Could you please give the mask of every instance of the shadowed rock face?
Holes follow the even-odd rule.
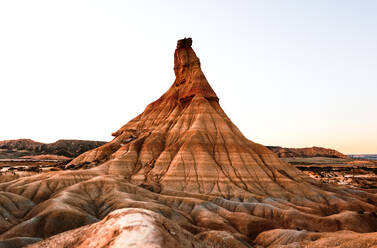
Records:
[[[44,155],[51,155],[64,156],[68,158],[72,158],[76,157],[84,152],[95,148],[104,144],[106,142],[98,141],[74,140],[59,140],[53,143],[42,143],[34,141],[30,139],[18,139],[16,140],[8,140],[0,141],[0,158],[6,159],[17,158],[21,158],[25,156],[34,156],[30,158],[34,158],[35,156]],[[53,156],[50,157],[53,158]]]
[[[49,172],[0,183],[0,215],[9,217],[0,220],[0,239],[5,240],[20,237],[47,238],[62,233],[38,244],[34,247],[51,247],[55,244],[59,247],[122,247],[117,244],[131,242],[135,237],[135,244],[147,243],[151,247],[174,247],[176,241],[183,247],[249,247],[258,235],[257,243],[268,246],[277,242],[263,242],[263,232],[275,229],[295,229],[317,232],[334,232],[346,229],[361,233],[377,231],[377,196],[348,188],[320,183],[306,176],[295,168],[283,162],[270,150],[245,138],[220,107],[218,97],[208,83],[200,67],[200,62],[191,46],[192,40],[179,41],[174,55],[176,80],[166,93],[146,107],[145,111],[115,132],[113,141],[79,156],[66,166],[68,171]],[[108,233],[96,242],[99,233]],[[144,231],[151,234],[145,238]],[[64,233],[78,227],[82,228]]]

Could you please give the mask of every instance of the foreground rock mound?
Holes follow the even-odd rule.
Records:
[[[35,244],[35,247],[87,247],[102,246],[118,247],[119,242],[126,244],[138,244],[143,241],[153,247],[166,247],[178,245],[184,247],[250,247],[255,243],[270,246],[264,233],[273,230],[304,230],[315,233],[349,230],[360,233],[377,231],[377,197],[373,194],[345,187],[323,184],[312,179],[281,160],[270,150],[245,138],[220,107],[218,98],[201,71],[200,62],[191,46],[192,39],[180,40],[174,55],[176,80],[168,91],[157,100],[146,107],[145,111],[115,132],[113,140],[74,159],[66,168],[74,170],[48,172],[30,176],[26,176],[0,183],[0,214],[7,217],[0,220],[0,238],[3,242],[22,237],[49,239]],[[126,209],[119,212],[112,212],[118,209]]]
[[[103,220],[95,224],[63,233],[29,247],[60,247],[105,248],[141,247],[166,248],[186,247],[191,248],[203,247],[197,239],[190,233],[171,221],[158,214],[151,211],[133,208],[128,208],[115,211],[111,213]]]

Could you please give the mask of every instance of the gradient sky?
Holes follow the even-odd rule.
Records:
[[[192,37],[194,49],[201,60],[204,73],[219,97],[221,106],[246,137],[261,144],[294,147],[319,146],[333,148],[345,153],[377,153],[377,1],[320,0],[242,1],[197,0],[185,1],[80,1],[29,1],[2,0],[0,4],[0,139],[31,138],[38,141],[49,142],[64,138],[99,140],[110,140],[112,132],[143,111],[146,106],[165,92],[174,81],[173,56],[177,40],[184,37]]]

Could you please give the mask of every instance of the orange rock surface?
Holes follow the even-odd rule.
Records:
[[[343,230],[349,230],[355,233],[377,232],[377,197],[373,194],[344,187],[317,182],[281,160],[270,150],[245,138],[222,110],[217,96],[201,71],[200,62],[191,46],[191,39],[178,41],[174,56],[174,70],[176,78],[169,90],[157,100],[146,107],[145,111],[115,132],[113,141],[79,156],[67,165],[67,170],[38,174],[0,183],[0,216],[7,216],[0,219],[0,241],[5,242],[34,242],[38,239],[52,238],[34,244],[34,247],[178,247],[177,243],[182,247],[250,247],[253,243],[264,246],[279,245],[278,241],[265,234],[271,232],[305,230],[312,233],[330,233],[340,238]],[[300,237],[291,234],[290,239],[301,241]]]

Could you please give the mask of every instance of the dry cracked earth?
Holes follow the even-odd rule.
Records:
[[[35,174],[25,172],[0,176],[0,247],[97,247],[232,247],[377,247],[377,195],[350,187],[322,183],[306,175],[280,159],[270,150],[245,138],[220,107],[218,98],[201,71],[200,62],[192,48],[191,38],[178,41],[174,56],[175,82],[164,95],[146,107],[145,111],[115,132],[112,141],[79,156],[69,163],[63,171],[52,171]]]

